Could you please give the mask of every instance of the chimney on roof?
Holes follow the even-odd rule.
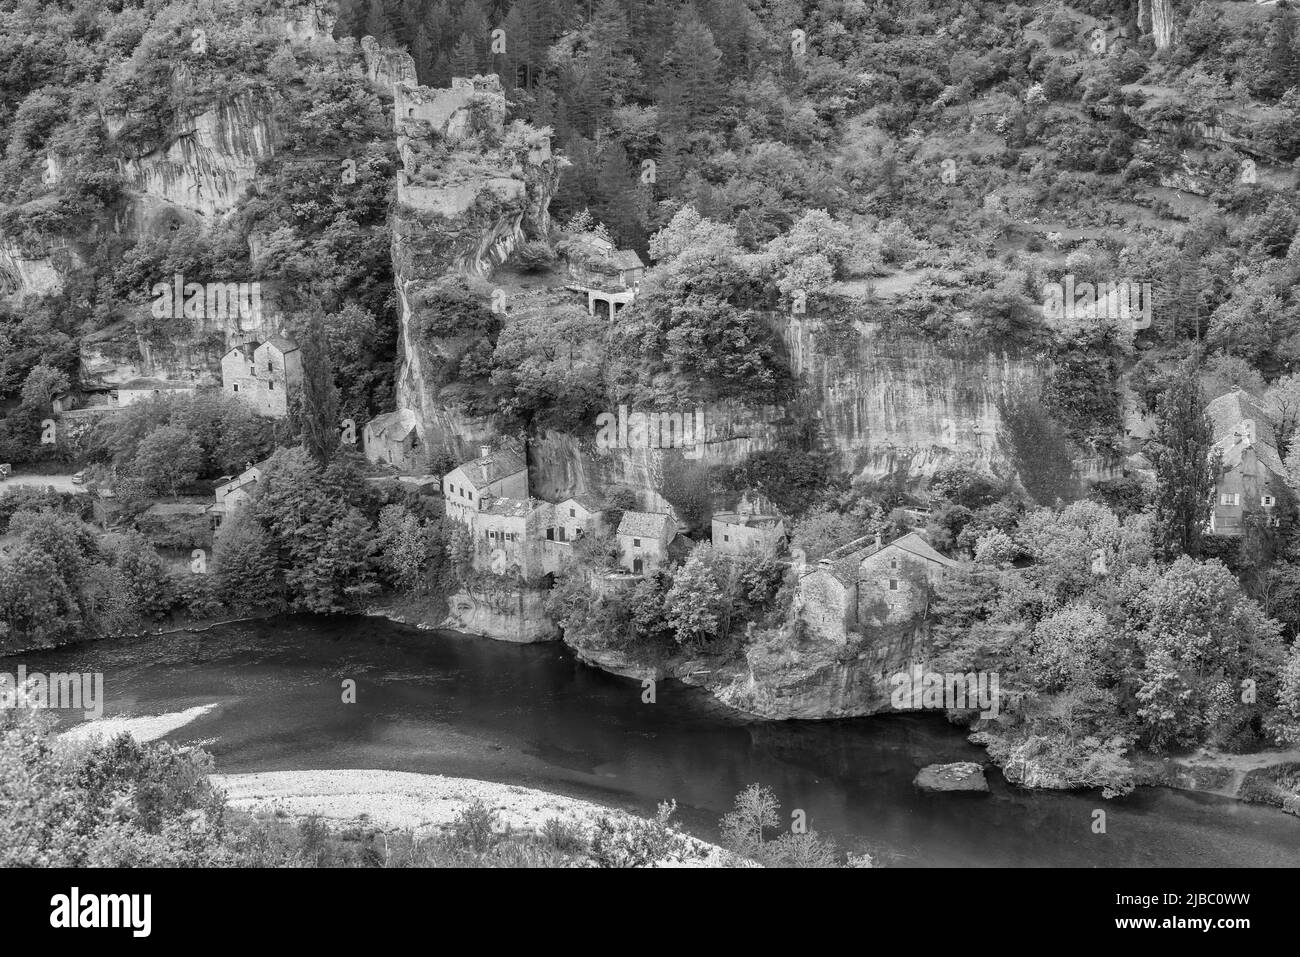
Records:
[[[882,536],[878,530],[875,535],[875,545],[877,549],[881,548],[883,547]]]
[[[484,444],[479,446],[480,452],[480,456],[485,457],[489,455],[491,451],[491,449],[489,445]]]

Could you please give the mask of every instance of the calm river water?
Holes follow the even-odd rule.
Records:
[[[849,849],[869,851],[887,866],[1300,865],[1300,820],[1271,809],[1169,789],[1144,789],[1124,799],[1104,801],[1098,792],[1030,792],[1012,787],[990,768],[991,794],[925,794],[911,784],[917,770],[928,763],[986,758],[939,716],[891,716],[830,721],[764,722],[735,716],[702,693],[671,682],[660,682],[656,704],[643,704],[641,684],[585,667],[562,644],[520,645],[419,630],[377,619],[289,617],[220,627],[204,633],[98,642],[0,660],[0,670],[103,672],[107,715],[156,715],[214,703],[218,707],[164,740],[203,743],[223,773],[298,769],[371,768],[464,776],[531,786],[651,814],[659,801],[675,797],[681,821],[694,833],[711,838],[738,790],[757,781],[776,791],[785,820],[796,807],[806,812],[810,826]],[[357,681],[357,704],[341,703],[341,681]],[[1093,834],[1091,828],[1094,808],[1107,813],[1107,834]]]

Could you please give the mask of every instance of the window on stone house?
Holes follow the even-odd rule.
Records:
[[[234,383],[232,387],[234,392],[238,392],[239,390],[239,385]]]
[[[892,592],[898,590],[898,580],[890,578],[889,583],[889,588]]]
[[[268,387],[270,391],[274,391],[275,385],[274,381],[272,381],[268,383]]]
[[[554,527],[548,527],[546,530],[546,540],[554,540],[555,536],[555,531]]]
[[[724,542],[729,542],[730,540],[729,534],[724,533]]]
[[[1269,494],[1265,494],[1261,496],[1261,505],[1265,507],[1271,507],[1275,505],[1276,501],[1275,497]]]
[[[896,558],[891,558],[890,563],[890,569],[898,569],[898,562]]]
[[[641,538],[634,538],[633,543],[634,547],[641,547]]]
[[[569,510],[569,513],[570,517],[576,517],[576,513],[575,509],[571,507]]]

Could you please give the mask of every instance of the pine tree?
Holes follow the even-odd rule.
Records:
[[[271,541],[262,526],[248,510],[241,510],[223,523],[216,536],[214,547],[214,574],[217,596],[236,609],[250,608],[273,609],[283,606],[283,581]]]
[[[665,59],[665,78],[659,99],[666,130],[683,132],[692,129],[700,119],[715,112],[719,107],[723,93],[721,81],[721,54],[708,27],[700,20],[692,6],[683,8],[675,29],[675,39]]]
[[[365,33],[375,38],[381,45],[390,46],[395,43],[395,32],[390,18],[387,12],[384,0],[370,0],[365,20]]]
[[[340,37],[350,37],[359,38],[365,34],[365,26],[368,4],[363,0],[339,0],[337,18],[337,32]]]
[[[318,309],[311,318],[307,333],[301,347],[303,372],[301,426],[303,444],[317,463],[323,468],[333,457],[340,446],[339,419],[339,395],[325,341],[323,313]]]
[[[528,65],[533,56],[531,42],[524,27],[522,15],[517,4],[509,12],[502,23],[507,39],[506,54],[495,57],[500,62],[496,69],[501,76],[503,84],[509,88],[521,84],[526,90],[530,84]]]
[[[416,29],[423,20],[423,9],[425,5],[425,0],[401,0],[400,6],[401,28],[402,37],[409,40],[414,36]]]
[[[663,80],[663,62],[674,34],[674,27],[677,17],[677,4],[672,0],[633,0],[629,13],[630,30],[632,50],[639,63],[647,85],[651,89],[657,88]]]
[[[449,58],[449,69],[453,77],[471,77],[482,72],[480,59],[476,46],[469,34],[462,33]]]
[[[587,54],[584,66],[585,78],[598,93],[601,102],[606,104],[622,102],[639,79],[639,69],[632,55],[629,27],[619,0],[602,0],[586,30]]]
[[[1159,399],[1157,409],[1159,420],[1154,461],[1157,479],[1156,522],[1157,541],[1165,556],[1171,560],[1181,554],[1198,557],[1204,528],[1210,514],[1213,477],[1209,459],[1212,440],[1211,426],[1203,411],[1203,397],[1196,378],[1195,366],[1189,363],[1179,376]]]
[[[426,25],[422,22],[415,27],[411,46],[411,52],[415,65],[417,77],[421,83],[427,84],[431,83],[434,64],[434,48]]]
[[[455,35],[459,37],[468,36],[474,44],[477,58],[480,63],[485,59],[489,44],[489,25],[488,6],[480,0],[465,0],[454,24]]]
[[[597,179],[597,188],[601,201],[597,214],[617,238],[619,246],[645,248],[648,198],[621,143],[613,143],[603,151]]]
[[[1264,56],[1264,70],[1266,74],[1266,94],[1275,98],[1281,97],[1288,88],[1300,86],[1300,39],[1298,35],[1296,14],[1290,7],[1279,6],[1275,10],[1270,26],[1268,46]]]

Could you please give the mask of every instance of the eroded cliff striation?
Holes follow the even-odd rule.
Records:
[[[252,191],[259,162],[273,154],[276,133],[270,104],[255,94],[239,94],[202,111],[177,118],[163,146],[143,155],[123,160],[122,173],[144,206],[156,203],[155,209],[176,208],[185,221],[208,225],[229,215]],[[178,71],[174,79],[182,93],[189,83],[184,71]],[[109,121],[110,133],[118,124]]]

